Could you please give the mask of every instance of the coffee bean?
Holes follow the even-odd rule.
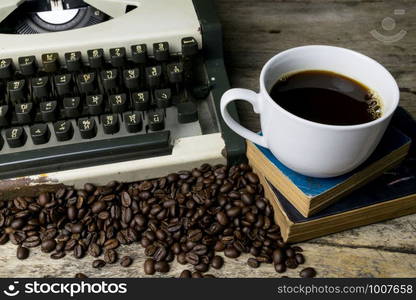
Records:
[[[238,216],[241,212],[241,208],[239,207],[233,207],[229,209],[226,212],[227,216],[233,218]]]
[[[201,230],[200,229],[197,229],[189,231],[188,236],[188,240],[193,242],[197,242],[202,239],[203,234]]]
[[[105,209],[106,209],[106,205],[105,202],[101,201],[99,201],[95,202],[92,206],[91,209],[94,214],[97,214]]]
[[[128,256],[123,256],[125,257],[122,257],[120,261],[120,265],[123,267],[129,267],[133,262],[132,258]]]
[[[78,224],[73,224],[71,228],[71,232],[74,233],[81,233],[83,229],[83,224],[81,223],[76,223]]]
[[[10,227],[16,230],[21,229],[25,224],[24,220],[22,219],[18,219],[14,220],[11,224]]]
[[[185,271],[182,271],[179,277],[180,278],[191,278],[192,276],[192,275],[191,271],[187,270],[183,270]]]
[[[252,205],[253,203],[253,197],[252,195],[247,193],[244,193],[241,195],[241,199],[245,205]]]
[[[292,246],[292,249],[297,252],[303,252],[303,249],[299,246]]]
[[[23,241],[23,246],[29,248],[33,248],[39,246],[41,244],[41,240],[40,240],[39,236],[31,236],[27,238],[26,238],[24,242]]]
[[[196,271],[192,273],[192,278],[203,278],[203,276],[200,272]]]
[[[66,253],[63,251],[57,251],[55,252],[50,255],[51,259],[58,260],[56,259],[60,259],[66,256]]]
[[[257,268],[261,265],[260,264],[255,258],[249,258],[247,261],[248,266],[250,266],[252,268]]]
[[[225,244],[220,241],[217,241],[214,247],[214,250],[218,252],[220,252],[224,250],[225,248]]]
[[[297,260],[294,258],[288,258],[285,263],[288,268],[293,269],[297,268],[298,266]]]
[[[106,264],[106,262],[105,261],[101,259],[96,259],[98,260],[94,260],[92,264],[92,267],[95,268],[101,268],[105,266]]]
[[[48,239],[50,240],[46,240],[41,243],[41,248],[42,252],[47,253],[49,253],[55,250],[56,245],[56,241],[52,239]]]
[[[115,250],[111,249],[107,250],[105,250],[104,255],[104,261],[108,264],[113,264],[117,261],[118,257],[117,252]]]
[[[121,204],[125,207],[130,207],[132,203],[132,200],[130,196],[127,192],[122,192],[121,195]]]
[[[250,183],[255,184],[259,183],[259,179],[257,175],[254,173],[250,172],[246,174],[245,177],[246,178],[248,179]]]
[[[185,257],[186,257],[186,261],[190,264],[195,266],[196,265],[199,263],[199,256],[196,254],[192,252],[188,252]]]
[[[91,256],[95,257],[99,257],[101,255],[101,251],[102,252],[100,247],[95,243],[91,243],[89,247],[88,252]]]
[[[17,251],[16,255],[19,260],[24,260],[28,258],[29,256],[29,249],[21,246],[20,245],[17,249]]]
[[[202,277],[205,278],[212,278],[210,279],[215,278],[216,278],[214,275],[210,274],[206,274]]]
[[[285,254],[282,249],[279,248],[274,250],[272,256],[274,264],[280,264],[284,263],[285,259]]]
[[[45,206],[49,203],[50,199],[49,194],[48,194],[42,193],[44,194],[39,195],[38,200],[38,204],[41,206]]]
[[[157,262],[165,260],[165,259],[167,256],[167,251],[165,247],[161,246],[162,247],[158,247],[153,255],[153,260]]]
[[[224,255],[230,258],[236,258],[240,256],[240,254],[238,250],[237,250],[232,246],[228,246],[224,251]]]
[[[77,244],[79,245],[76,245],[73,251],[74,251],[74,257],[79,259],[84,257],[84,250],[82,246],[83,245]]]
[[[194,246],[192,250],[192,252],[193,252],[199,256],[201,256],[206,254],[208,250],[206,246],[204,245],[200,244],[195,246]]]
[[[211,266],[216,269],[218,269],[222,268],[222,267],[224,263],[224,261],[222,257],[217,255],[213,257],[211,261]]]
[[[146,259],[144,263],[144,271],[146,275],[151,275],[155,274],[156,270],[155,269],[155,263],[152,258],[151,260],[150,258],[148,259]]]
[[[84,279],[88,278],[88,276],[82,273],[78,273],[73,277],[80,279]]]
[[[229,222],[227,215],[223,212],[222,211],[217,213],[216,218],[219,223],[220,224],[224,226],[226,226]]]
[[[186,256],[187,255],[183,252],[177,255],[177,260],[179,264],[184,265],[188,263]]]
[[[118,248],[119,246],[119,242],[118,240],[114,238],[114,239],[107,240],[104,244],[104,246],[103,244],[105,250],[109,250]]]
[[[300,277],[305,278],[312,278],[316,276],[316,272],[315,269],[309,267],[304,269],[299,273]]]
[[[159,261],[154,264],[154,269],[155,267],[156,272],[163,273],[168,273],[170,269],[170,267],[168,263],[164,261]]]
[[[303,255],[299,253],[297,254],[296,254],[295,258],[298,264],[303,264],[305,263],[305,259]]]
[[[294,258],[296,254],[295,252],[292,248],[288,248],[287,250],[286,248],[286,256],[290,258]]]
[[[277,273],[284,273],[286,270],[286,265],[284,264],[275,264],[274,267]]]
[[[195,270],[200,272],[203,273],[208,271],[209,269],[209,265],[204,263],[200,263],[200,264],[194,266]]]

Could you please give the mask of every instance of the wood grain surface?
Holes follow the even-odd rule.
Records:
[[[347,47],[371,56],[386,66],[397,79],[401,89],[401,104],[416,116],[416,82],[415,78],[416,62],[416,1],[340,0],[261,0],[217,0],[219,14],[224,27],[226,62],[232,86],[258,90],[258,78],[262,65],[271,57],[282,50],[297,46],[311,44],[326,44]],[[306,257],[305,267],[310,266],[315,267],[319,277],[416,277],[416,215],[405,217],[328,236],[300,244]],[[70,253],[64,259],[55,261],[38,249],[32,251],[29,259],[25,261],[16,260],[16,246],[9,244],[0,247],[0,277],[73,277],[77,272],[82,272],[91,277],[145,277],[143,270],[144,252],[138,244],[122,248],[120,255],[131,255],[135,260],[130,268],[122,268],[118,263],[99,270],[91,268],[92,256],[77,261]],[[247,255],[234,260],[226,259],[224,269],[209,272],[220,277],[281,277],[273,269],[272,265],[265,265],[258,269],[251,269],[246,265]],[[239,111],[244,124],[254,130],[259,130],[258,118],[247,105],[239,105]],[[407,31],[406,36],[398,42],[387,44],[375,39],[369,32],[374,29],[388,36],[393,35],[402,29]],[[382,28],[381,21],[389,16],[397,22],[395,30],[387,31]],[[174,262],[171,272],[166,277],[178,276],[184,267]],[[301,267],[296,270],[291,270],[284,275],[297,277]],[[405,9],[405,15],[394,15],[394,9]]]

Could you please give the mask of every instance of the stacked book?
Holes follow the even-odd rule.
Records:
[[[287,242],[298,242],[356,227],[370,224],[410,214],[416,213],[416,151],[411,146],[412,139],[416,139],[416,123],[404,110],[399,109],[390,127],[376,150],[367,162],[354,171],[340,177],[325,179],[314,178],[301,175],[284,166],[269,150],[249,142],[247,146],[247,156],[253,169],[259,176],[264,188],[266,198],[270,201],[274,208],[275,218],[281,229],[282,235]]]

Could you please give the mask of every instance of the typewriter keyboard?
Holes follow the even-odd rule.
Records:
[[[183,38],[182,43],[182,54],[170,54],[168,42],[162,42],[153,44],[153,56],[149,57],[147,46],[142,44],[110,49],[105,52],[103,49],[91,49],[86,53],[72,52],[61,55],[54,53],[45,53],[39,62],[34,56],[20,57],[17,62],[7,58],[0,59],[0,176],[14,170],[35,168],[38,172],[44,166],[59,165],[76,161],[80,167],[86,161],[108,161],[168,154],[171,150],[171,139],[190,136],[201,135],[200,116],[199,107],[209,93],[209,86],[196,74],[201,63],[197,41],[192,38]]]

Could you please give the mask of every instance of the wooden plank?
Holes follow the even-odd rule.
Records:
[[[275,54],[289,48],[311,44],[326,44],[350,48],[372,57],[387,67],[397,80],[401,89],[401,104],[416,117],[416,82],[414,78],[416,66],[416,38],[415,34],[416,30],[414,1],[367,1],[351,0],[333,1],[329,0],[309,1],[279,1],[265,0],[255,1],[217,0],[218,9],[224,29],[226,61],[231,80],[232,86],[258,90],[258,78],[263,64]],[[243,124],[253,130],[259,131],[258,116],[251,112],[251,107],[247,104],[241,104],[239,110]],[[406,36],[398,42],[386,44],[374,38],[369,32],[375,29],[387,36],[394,35],[402,29],[407,31]],[[396,29],[389,31],[383,30],[381,23],[387,17],[392,17],[396,22]],[[405,9],[405,15],[394,15],[394,9]]]

